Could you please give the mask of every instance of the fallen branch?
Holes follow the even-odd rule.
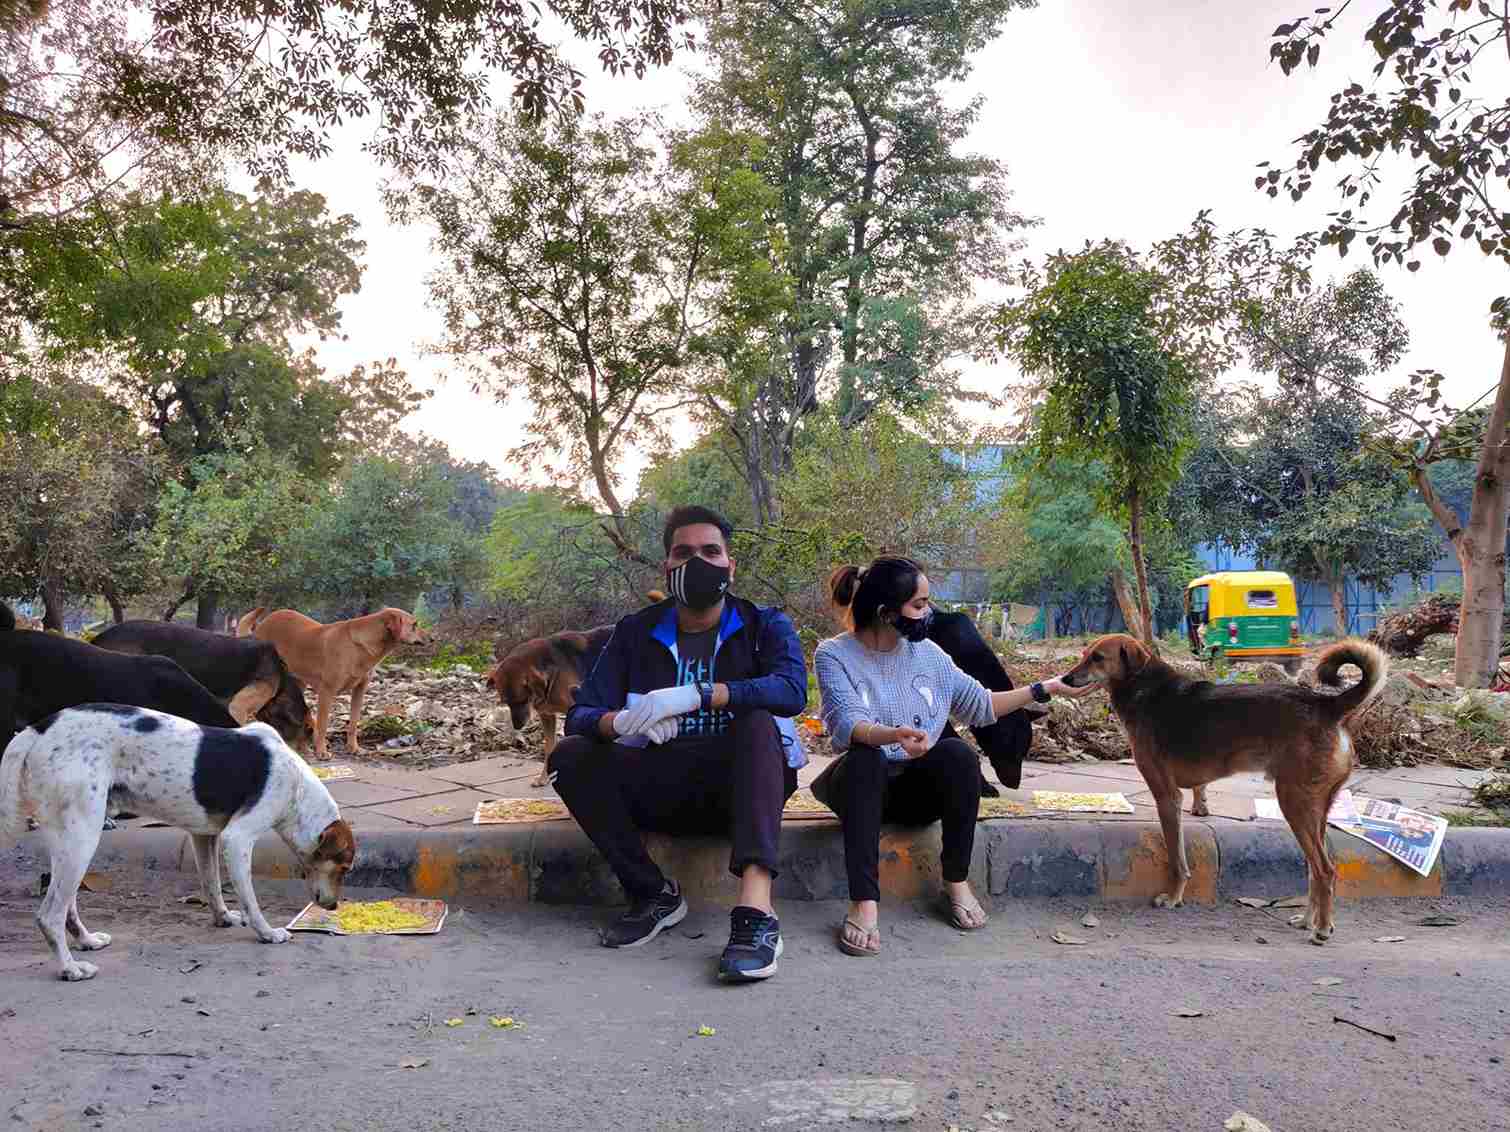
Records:
[[[1372,1029],[1357,1022],[1338,1016],[1334,1016],[1334,1023],[1340,1023],[1349,1025],[1375,1036],[1381,1037],[1390,1042],[1395,1042],[1397,1039],[1395,1035]]]
[[[205,1058],[209,1055],[199,1053],[172,1051],[134,1051],[120,1050],[92,1047],[60,1047],[60,1052],[95,1054],[111,1056],[136,1057],[155,1057],[197,1059]]]

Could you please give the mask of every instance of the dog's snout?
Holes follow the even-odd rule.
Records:
[[[338,900],[335,896],[329,895],[321,895],[317,901],[321,908],[327,910],[335,910],[338,906]]]

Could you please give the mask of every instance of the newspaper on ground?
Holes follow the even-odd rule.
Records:
[[[1382,800],[1353,795],[1347,790],[1341,790],[1328,813],[1328,823],[1341,831],[1375,846],[1420,875],[1429,875],[1435,865],[1448,825],[1445,818]],[[1258,817],[1283,820],[1275,798],[1257,798],[1254,808]]]

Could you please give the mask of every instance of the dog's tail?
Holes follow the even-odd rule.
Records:
[[[0,756],[0,839],[16,838],[25,833],[27,824],[25,810],[22,804],[22,776],[27,757],[39,736],[35,730],[27,728],[16,735]]]
[[[253,634],[258,624],[267,613],[266,607],[257,607],[242,616],[237,623],[237,637],[247,637]]]
[[[1360,639],[1347,639],[1329,647],[1323,652],[1316,669],[1316,680],[1333,688],[1340,684],[1339,671],[1343,664],[1351,663],[1360,668],[1362,675],[1360,680],[1339,695],[1328,701],[1340,722],[1346,722],[1366,708],[1382,690],[1389,671],[1389,662],[1385,653],[1376,645]]]

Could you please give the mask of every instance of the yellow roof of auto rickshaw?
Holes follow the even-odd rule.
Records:
[[[1188,583],[1186,591],[1200,585],[1251,586],[1294,586],[1289,574],[1279,571],[1260,571],[1222,571],[1201,576]]]

